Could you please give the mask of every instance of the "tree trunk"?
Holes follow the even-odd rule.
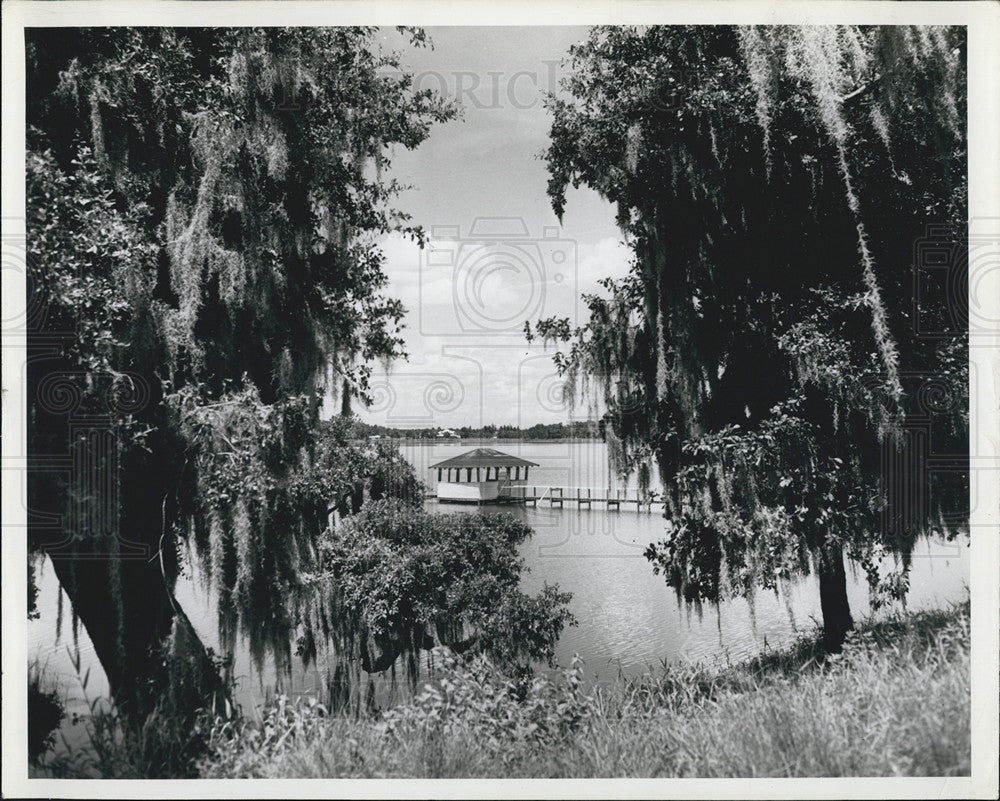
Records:
[[[846,574],[842,549],[839,545],[825,547],[820,557],[819,578],[821,608],[823,619],[823,647],[830,652],[839,652],[848,631],[854,628],[847,592]]]
[[[224,698],[223,683],[214,664],[183,611],[177,606],[156,562],[150,564],[144,559],[76,558],[55,554],[52,559],[54,571],[94,646],[95,652],[108,678],[110,690],[118,708],[127,715],[145,718],[163,701],[169,701],[173,711],[186,715],[201,707],[211,707]]]
[[[140,448],[121,449],[109,417],[93,417],[48,411],[42,404],[33,411],[31,453],[38,460],[27,475],[30,502],[29,537],[33,548],[47,552],[61,586],[92,641],[117,706],[125,714],[143,720],[162,701],[171,703],[174,711],[188,713],[224,697],[220,674],[186,616],[173,599],[171,580],[177,574],[175,542],[164,535],[164,487],[177,487],[178,481],[162,441],[150,436],[150,453]]]

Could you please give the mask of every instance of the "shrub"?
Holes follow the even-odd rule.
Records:
[[[468,661],[452,660],[409,701],[377,716],[331,715],[319,704],[281,699],[266,711],[262,723],[216,723],[209,738],[209,754],[198,769],[204,777],[603,777],[904,776],[969,775],[971,755],[969,605],[948,611],[902,615],[863,625],[848,637],[841,655],[825,655],[815,635],[783,651],[734,666],[673,665],[635,677],[588,686],[580,662],[551,677],[511,677],[481,655]]]
[[[37,766],[43,757],[54,745],[56,734],[65,716],[65,706],[56,691],[44,691],[41,687],[41,671],[36,664],[28,668],[28,701],[27,714],[28,736],[28,757],[30,765]]]
[[[308,579],[318,596],[319,621],[305,620],[304,645],[327,639],[315,630],[330,630],[337,655],[356,672],[358,666],[371,674],[389,669],[399,656],[406,655],[411,680],[416,682],[417,652],[444,644],[456,652],[483,652],[505,669],[523,668],[533,662],[550,660],[563,627],[575,621],[566,606],[571,596],[548,584],[534,597],[519,591],[521,575],[526,569],[517,547],[532,534],[529,526],[509,515],[465,515],[431,514],[393,499],[367,502],[359,513],[349,516],[326,534],[320,545],[318,572]],[[304,646],[299,652],[308,659],[313,649]]]

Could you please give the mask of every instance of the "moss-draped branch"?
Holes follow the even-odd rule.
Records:
[[[955,272],[961,270],[965,223],[964,34],[961,29],[921,27],[690,27],[594,28],[587,40],[571,48],[562,91],[548,100],[553,120],[548,158],[552,207],[562,216],[567,186],[590,186],[611,202],[634,259],[630,276],[589,300],[590,320],[574,332],[561,320],[539,320],[537,333],[569,345],[555,357],[571,391],[602,400],[618,463],[627,472],[646,462],[658,465],[667,503],[668,535],[647,554],[683,596],[691,600],[746,593],[812,568],[822,553],[843,548],[867,569],[873,588],[899,591],[906,581],[885,572],[884,553],[907,554],[917,533],[942,527],[942,509],[960,512],[962,476],[931,476],[908,455],[914,430],[927,428],[939,453],[966,453],[965,326],[940,288],[920,294],[920,319],[934,321],[935,338],[918,329],[914,317],[915,252],[935,230]],[[906,492],[887,486],[886,458],[913,465],[895,478],[934,500],[918,510],[904,510]],[[948,402],[924,405],[927,384],[940,384]]]

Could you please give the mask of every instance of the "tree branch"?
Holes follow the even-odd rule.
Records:
[[[840,99],[841,105],[847,105],[869,93],[876,85],[880,83],[882,79],[882,75],[876,75],[869,81]]]

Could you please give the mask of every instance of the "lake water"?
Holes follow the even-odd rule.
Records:
[[[759,592],[751,603],[740,599],[705,608],[702,616],[678,603],[674,594],[642,555],[646,546],[662,537],[664,521],[655,505],[652,513],[623,506],[619,512],[598,506],[578,508],[574,502],[552,509],[544,501],[538,506],[499,506],[529,523],[535,534],[521,549],[530,572],[523,578],[523,589],[532,594],[548,581],[573,594],[570,608],[580,625],[566,629],[556,650],[559,661],[566,665],[576,652],[585,660],[588,672],[599,679],[639,672],[664,661],[710,662],[742,659],[789,642],[821,618],[817,579],[807,576],[779,594]],[[107,682],[84,629],[74,646],[68,600],[64,597],[62,631],[57,631],[60,588],[47,561],[38,573],[40,619],[28,622],[28,655],[44,666],[49,683],[57,683],[69,700],[69,712],[86,712],[83,692],[69,653],[79,649],[81,674],[90,668],[87,697],[107,694]],[[518,443],[483,443],[540,464],[531,473],[529,484],[605,488],[610,484],[605,445],[599,442]],[[922,541],[913,555],[910,592],[906,601],[908,608],[930,608],[966,598],[969,573],[968,541],[962,537],[951,543]],[[215,607],[193,570],[179,581],[176,596],[207,646],[218,648]],[[277,678],[269,665],[260,676],[252,667],[246,649],[237,651],[234,667],[239,681],[237,700],[246,711],[259,706],[268,694],[273,694]],[[429,465],[475,447],[478,443],[419,444],[402,442],[401,451],[424,479]],[[323,688],[322,674],[315,668],[303,671],[300,665],[280,689],[295,695]],[[856,619],[869,613],[867,589],[862,573],[849,573],[849,596]],[[479,509],[427,500],[428,509],[461,514],[479,513]],[[64,728],[71,741],[81,742],[80,726]],[[496,506],[481,511],[496,512]]]

